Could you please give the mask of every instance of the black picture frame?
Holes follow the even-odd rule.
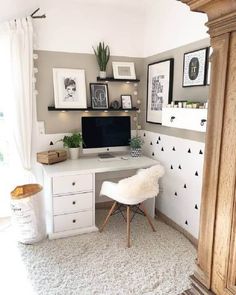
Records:
[[[205,86],[207,82],[208,58],[208,53],[209,47],[205,47],[199,49],[184,53],[183,60],[183,69],[182,86],[183,88]],[[193,80],[194,74],[190,79],[189,72],[190,70],[189,65],[191,61],[196,62],[197,61],[192,61],[194,57],[197,60],[199,64],[199,68],[195,78]],[[203,58],[200,61],[199,58]],[[200,55],[203,54],[203,56]]]
[[[90,91],[91,105],[92,109],[104,110],[109,108],[109,100],[108,85],[105,83],[90,83]],[[104,99],[102,96],[104,93]],[[99,96],[100,94],[100,98]]]
[[[123,94],[120,96],[121,100],[121,107],[123,110],[127,110],[132,109],[133,105],[132,107],[132,95],[128,94]],[[124,98],[129,98],[130,100],[130,107],[125,106],[124,101],[123,102]]]
[[[171,103],[173,94],[173,90],[174,68],[174,58],[171,58],[159,61],[148,64],[147,71],[147,88],[146,111],[146,122],[148,123],[161,125],[162,123],[162,108]],[[165,83],[158,86],[163,87],[164,94],[162,94],[166,96],[163,98],[163,102],[159,104],[161,105],[155,110],[152,110],[152,105],[150,105],[151,101],[153,100],[152,96],[153,90],[153,83],[152,81],[152,85],[150,84],[151,80],[153,81],[154,69],[156,73],[159,73],[159,76],[163,76],[163,74],[165,74],[164,81]],[[165,85],[166,89],[164,89]],[[159,70],[158,68],[159,65]]]

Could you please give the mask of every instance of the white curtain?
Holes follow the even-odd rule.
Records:
[[[4,196],[0,196],[0,208],[5,207],[2,202],[9,202],[9,193],[16,185],[28,183],[34,181],[34,177],[31,171],[32,126],[33,122],[33,93],[34,89],[33,85],[34,81],[33,68],[33,29],[30,17],[11,21],[2,25],[0,29],[0,42],[2,41],[5,48],[5,56],[1,56],[2,61],[5,66],[0,70],[0,79],[1,89],[6,86],[9,90],[0,94],[1,105],[3,105],[4,118],[7,131],[7,138],[9,145],[8,165],[5,166],[5,172],[2,170],[5,190],[3,191]]]

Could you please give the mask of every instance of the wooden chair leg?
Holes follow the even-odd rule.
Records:
[[[130,206],[127,206],[127,246],[129,249],[131,245],[130,242]]]
[[[99,231],[102,232],[104,228],[108,222],[108,221],[116,206],[117,202],[114,202],[105,220]]]
[[[142,209],[141,209],[145,215],[148,221],[148,222],[151,227],[154,233],[155,231],[156,233],[156,230],[151,220],[151,219],[147,213],[145,208],[143,204],[142,205]]]

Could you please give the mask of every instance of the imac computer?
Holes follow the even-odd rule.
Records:
[[[131,136],[131,125],[129,116],[104,116],[96,117],[90,116],[92,117],[82,117],[82,134],[84,143],[83,146],[83,154],[92,153],[97,153],[105,158],[107,153],[111,152],[115,152],[128,151],[129,147],[129,143]]]

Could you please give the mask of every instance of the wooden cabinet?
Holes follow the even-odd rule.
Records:
[[[163,108],[162,115],[162,125],[170,127],[185,129],[198,131],[202,132],[206,132],[207,118],[207,109],[201,109],[179,108]]]
[[[68,174],[55,176],[48,176],[45,172],[44,180],[46,212],[46,217],[47,231],[50,239],[64,237],[82,233],[85,233],[97,230],[95,223],[95,201],[94,174],[92,173],[73,174],[69,175]]]
[[[208,17],[208,23],[209,31],[213,53],[211,57],[211,78],[208,117],[206,137],[204,170],[202,196],[197,265],[193,278],[193,289],[184,294],[202,294],[235,295],[236,291],[236,181],[236,64],[236,0],[180,0],[190,6],[191,10],[199,12],[205,12]]]

